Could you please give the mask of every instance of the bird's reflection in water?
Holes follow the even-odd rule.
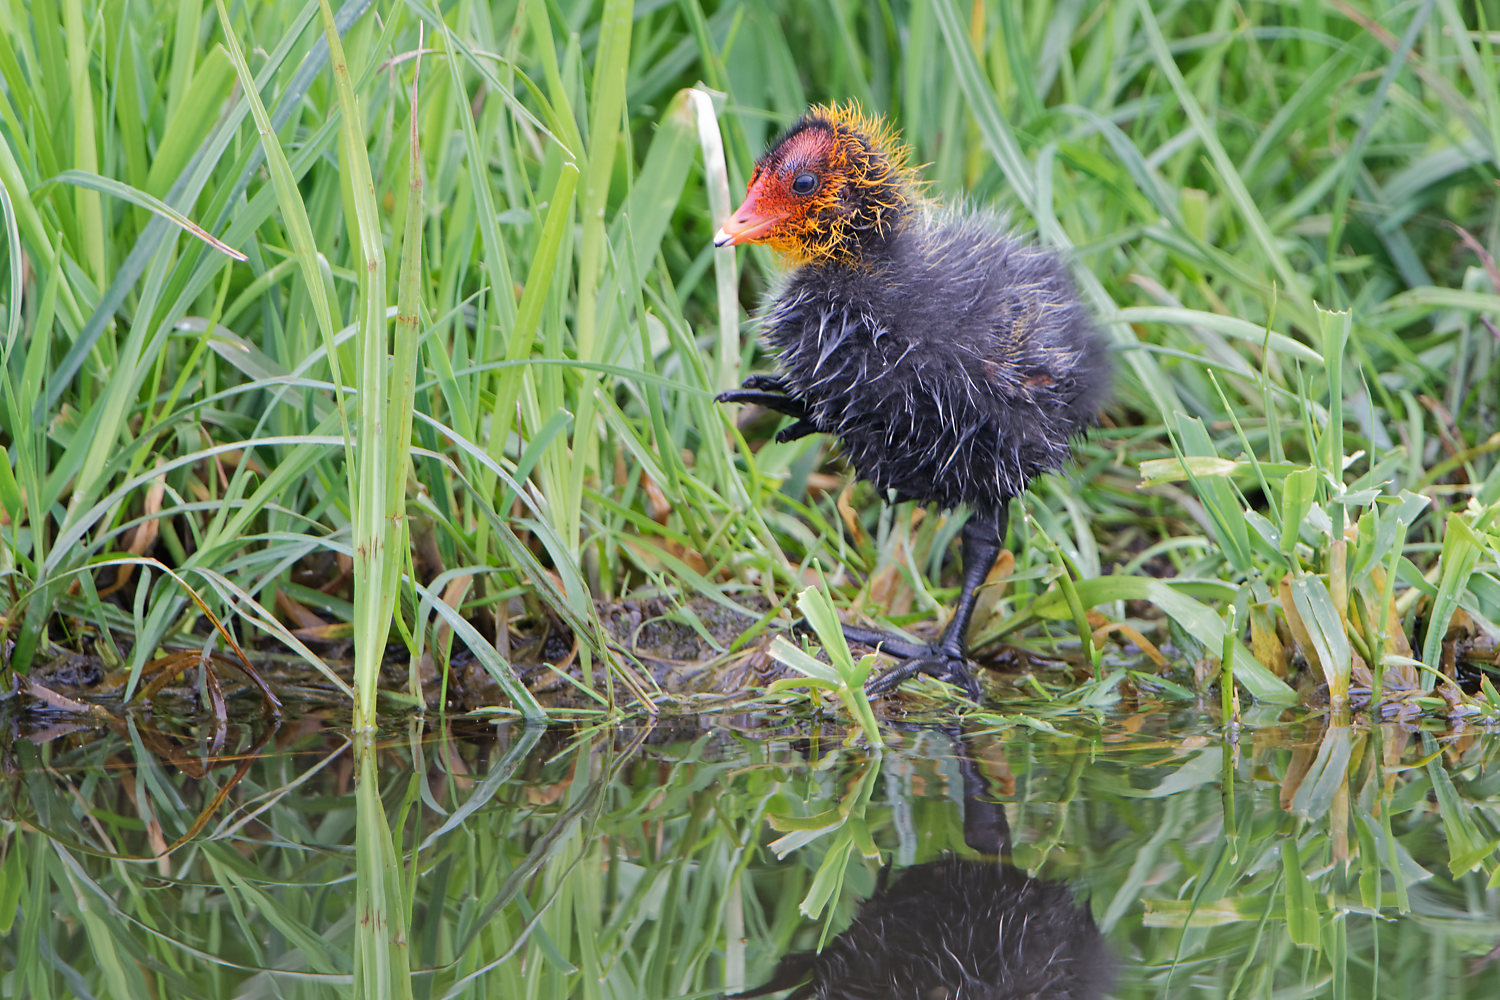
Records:
[[[983,785],[971,759],[959,757],[965,784],[965,841],[990,857],[983,860],[948,858],[882,874],[880,888],[862,904],[852,924],[821,951],[785,955],[767,984],[731,997],[764,997],[790,988],[789,1000],[1084,1000],[1103,997],[1113,983],[1116,964],[1088,910],[1064,884],[1034,878],[1009,863],[1010,833],[1002,806],[982,799]]]

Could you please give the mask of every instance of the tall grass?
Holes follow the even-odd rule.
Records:
[[[577,641],[563,684],[606,713],[672,699],[603,627],[598,602],[661,595],[714,646],[701,607],[744,610],[750,623],[824,573],[846,617],[866,612],[907,624],[929,618],[951,596],[952,519],[888,512],[862,491],[843,517],[834,500],[843,471],[817,438],[779,446],[761,424],[736,429],[710,395],[763,360],[732,329],[775,268],[765,251],[743,254],[744,278],[708,238],[762,143],[810,100],[857,98],[899,124],[938,199],[995,204],[1074,261],[1081,289],[1119,349],[1117,399],[1071,475],[1037,484],[1010,540],[1017,563],[979,628],[1069,655],[1075,634],[1107,685],[1140,658],[1138,636],[1278,704],[1309,676],[1339,709],[1374,693],[1430,709],[1492,712],[1498,697],[1468,703],[1470,650],[1492,649],[1500,615],[1500,354],[1495,181],[1500,160],[1492,16],[1449,0],[1255,6],[1112,4],[672,4],[344,3],[331,12],[343,55],[331,51],[318,4],[37,3],[0,24],[0,204],[7,275],[0,282],[0,615],[11,671],[27,671],[57,649],[87,649],[126,669],[128,694],[163,647],[215,647],[198,601],[241,636],[292,650],[373,718],[375,663],[399,650],[412,696],[434,703],[454,652],[478,657],[516,713],[542,715],[509,640],[550,630]],[[359,678],[327,662],[328,640],[355,637]],[[382,268],[386,259],[404,262],[394,300]]]

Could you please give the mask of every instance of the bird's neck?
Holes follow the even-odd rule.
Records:
[[[909,223],[909,212],[904,208],[887,214],[877,221],[857,218],[850,219],[838,234],[838,239],[821,261],[810,261],[824,266],[861,272],[878,270],[891,260],[900,244],[908,237]]]

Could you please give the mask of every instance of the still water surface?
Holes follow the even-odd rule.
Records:
[[[843,746],[844,733],[738,729],[701,719],[646,728],[590,730],[415,722],[380,739],[374,774],[400,865],[414,997],[635,998],[715,997],[741,989],[771,997],[913,998],[1088,997],[1500,997],[1500,742],[1494,737],[1304,724],[1247,729],[1234,744],[1196,720],[1158,715],[983,729],[895,728],[883,753]],[[0,995],[35,997],[331,997],[351,995],[357,916],[355,757],[344,734],[310,719],[195,739],[141,722],[101,731],[42,731],[12,740],[6,776],[0,918],[5,918]]]

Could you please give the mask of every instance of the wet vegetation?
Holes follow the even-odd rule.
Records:
[[[967,983],[969,992],[925,996],[1006,997],[997,985],[1051,982],[1047,997],[1120,997],[1493,997],[1500,986],[1500,898],[1494,827],[1496,743],[1398,727],[1266,726],[1236,748],[1168,711],[1041,730],[974,730],[896,729],[884,754],[841,748],[842,736],[730,726],[572,732],[511,724],[385,734],[370,774],[400,847],[398,920],[409,955],[411,997],[716,997],[726,991],[817,986],[843,966],[857,983],[883,973],[926,985]],[[310,719],[281,729],[242,774],[236,753],[269,734],[245,728],[216,757],[181,729],[172,759],[134,722],[109,738],[55,733],[42,745],[19,741],[10,759],[6,914],[20,913],[1,940],[7,996],[267,996],[302,998],[349,995],[359,920],[349,843],[364,814],[350,785],[357,755],[346,734]],[[1002,932],[1011,935],[988,965],[957,973],[959,958]]]
[[[773,273],[769,255],[714,252],[709,238],[763,142],[814,98],[853,98],[899,124],[934,199],[995,205],[1074,262],[1082,293],[1119,351],[1117,396],[1071,472],[1032,489],[975,621],[980,654],[1003,642],[1083,667],[1110,690],[1212,687],[1251,698],[1494,718],[1500,491],[1495,177],[1500,141],[1488,21],[1453,1],[1326,11],[1318,4],[1157,12],[1138,5],[967,8],[948,2],[906,7],[727,5],[424,6],[61,4],[9,24],[5,40],[5,308],[0,495],[0,596],[7,677],[29,674],[66,650],[98,657],[116,692],[133,699],[169,653],[291,650],[372,724],[377,690],[436,705],[455,662],[477,661],[496,685],[484,703],[541,718],[540,687],[560,677],[578,707],[631,712],[680,698],[605,628],[601,606],[647,600],[702,639],[696,659],[720,667],[767,653],[796,593],[823,583],[844,619],[920,625],[950,601],[960,519],[907,505],[887,513],[821,436],[776,444],[773,418],[734,424],[711,397],[763,365],[745,317]],[[745,619],[728,643],[702,621],[703,601]],[[408,664],[404,679],[381,683],[387,652]]]
[[[867,972],[882,928],[929,926],[946,955],[1019,912],[1077,945],[1069,967],[1039,967],[1052,989],[1124,997],[1495,996],[1500,990],[1500,802],[1492,727],[1500,717],[1500,79],[1500,8],[1448,0],[1219,4],[735,2],[52,2],[12,5],[0,26],[0,993],[9,996],[709,997],[744,990],[817,998]],[[778,443],[775,414],[715,406],[713,395],[768,367],[749,319],[778,270],[764,249],[714,251],[710,242],[765,142],[813,101],[850,100],[891,118],[933,199],[993,206],[1065,258],[1115,352],[1116,395],[1066,473],[1039,480],[1021,501],[973,622],[985,705],[925,679],[872,706],[862,686],[880,663],[843,639],[840,621],[935,638],[958,590],[961,515],[881,502],[821,435]],[[928,991],[958,989],[935,953],[903,932],[878,958]],[[1024,938],[954,998],[1032,985]]]

